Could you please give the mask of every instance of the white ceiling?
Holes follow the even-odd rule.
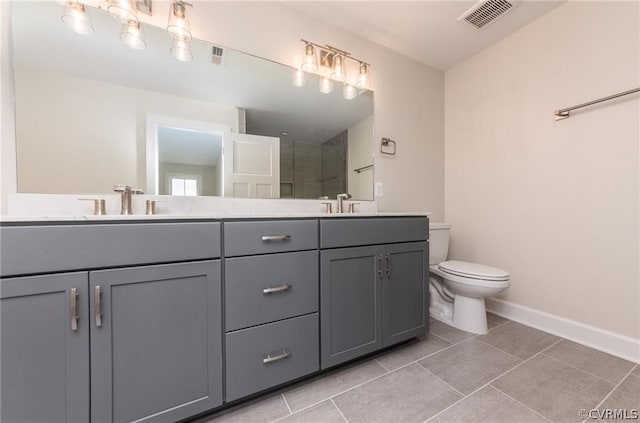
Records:
[[[184,164],[202,166],[216,166],[220,158],[222,147],[222,138],[218,135],[202,132],[171,128],[158,127],[158,158],[159,162]]]
[[[343,29],[349,31],[418,61],[441,70],[446,70],[470,57],[560,5],[563,1],[522,0],[516,6],[496,20],[480,30],[457,18],[475,4],[475,1],[424,1],[318,1],[288,2],[287,5],[300,11]]]
[[[211,43],[195,39],[190,42],[194,57],[192,62],[182,63],[172,58],[169,52],[171,38],[166,29],[144,24],[147,47],[140,51],[130,49],[118,38],[122,26],[102,10],[89,9],[96,33],[91,37],[74,34],[61,21],[62,5],[53,1],[18,1],[12,5],[14,60],[15,69],[29,69],[63,73],[123,86],[158,92],[246,109],[247,132],[260,135],[281,137],[281,130],[289,133],[288,140],[309,143],[321,143],[335,136],[373,113],[373,92],[367,91],[350,101],[342,99],[342,89],[339,83],[331,94],[318,93],[318,76],[309,74],[305,87],[298,88],[292,85],[293,69],[287,66],[227,48],[223,66],[211,65]]]

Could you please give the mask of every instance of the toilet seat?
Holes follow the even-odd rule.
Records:
[[[506,271],[492,267],[468,262],[453,260],[445,261],[438,264],[438,269],[447,274],[465,278],[487,281],[508,281],[510,276]]]

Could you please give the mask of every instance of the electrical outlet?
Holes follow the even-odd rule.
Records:
[[[374,187],[375,196],[378,197],[382,197],[383,195],[383,186],[382,182],[375,182]]]

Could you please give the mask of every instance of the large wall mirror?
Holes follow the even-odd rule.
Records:
[[[363,89],[351,100],[344,99],[341,86],[328,95],[318,92],[318,75],[308,74],[303,88],[292,85],[293,71],[291,67],[199,40],[191,40],[193,60],[179,63],[170,53],[171,39],[166,29],[142,24],[147,46],[141,51],[129,48],[120,39],[121,26],[103,10],[89,7],[95,33],[90,36],[76,34],[63,25],[61,3],[14,1],[12,5],[13,61],[15,72],[17,174],[18,192],[82,194],[111,192],[114,184],[128,184],[149,194],[227,196],[269,198],[316,198],[348,192],[360,200],[373,200],[373,92]]]

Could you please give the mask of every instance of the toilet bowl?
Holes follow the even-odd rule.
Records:
[[[462,330],[477,334],[484,334],[488,332],[486,317],[485,298],[498,295],[510,286],[509,273],[500,269],[479,264],[455,260],[447,261],[450,225],[433,223],[430,226],[430,315],[435,318]]]

